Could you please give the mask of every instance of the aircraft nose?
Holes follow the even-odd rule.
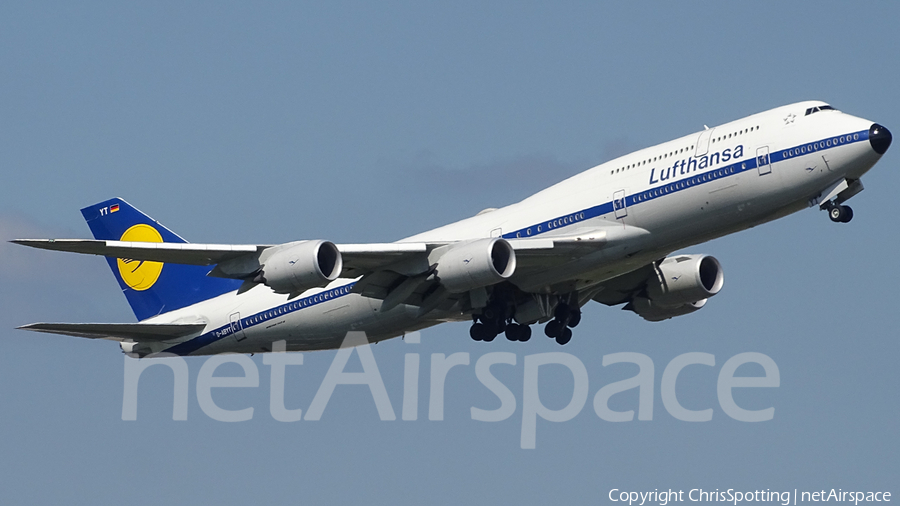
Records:
[[[872,147],[877,154],[883,155],[891,145],[892,139],[892,135],[888,129],[876,123],[873,123],[869,130],[869,140]]]

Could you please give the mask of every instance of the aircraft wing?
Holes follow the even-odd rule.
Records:
[[[549,269],[560,266],[586,255],[632,240],[648,236],[649,232],[640,228],[615,224],[614,226],[583,229],[571,235],[551,237],[507,239],[515,252],[517,260],[516,272],[511,280],[515,284],[522,283],[529,286],[534,276],[547,276]],[[420,313],[439,307],[447,310],[457,297],[441,289],[430,274],[430,268],[424,254],[420,257],[425,260],[425,264],[406,262],[394,264],[401,267],[414,267],[421,270],[381,269],[367,272],[355,286],[353,291],[369,297],[383,300],[382,312],[401,303],[420,307]],[[427,249],[448,245],[442,244],[427,244]]]
[[[610,245],[648,236],[649,232],[641,228],[616,224],[614,226],[585,229],[571,235],[541,238],[524,238],[506,239],[514,249],[517,259],[522,259],[528,264],[554,263],[554,256],[558,260],[568,260]],[[415,275],[423,273],[430,269],[427,256],[433,249],[453,244],[449,242],[430,242],[426,243],[343,244],[338,244],[344,263],[344,271],[341,277],[355,277],[384,270],[392,270],[405,275]]]
[[[99,255],[116,258],[126,258],[135,260],[196,265],[213,265],[242,256],[263,251],[269,245],[233,245],[211,244],[137,242],[73,239],[16,239],[13,243],[41,249]]]
[[[266,260],[267,250],[282,245],[210,244],[136,242],[103,240],[57,239],[18,239],[14,243],[42,249],[100,255],[108,257],[169,263],[214,266],[209,275],[249,280]],[[344,265],[340,277],[347,278],[363,277],[356,291],[375,298],[384,298],[396,284],[410,277],[421,277],[431,270],[428,257],[431,251],[452,243],[401,242],[397,243],[337,244]],[[647,235],[647,231],[640,228],[615,224],[610,226],[584,229],[567,236],[508,239],[520,261],[516,273],[526,276],[569,261],[603,248]],[[418,291],[426,291],[430,284],[424,276],[416,286]],[[412,304],[417,302],[415,293],[405,299]]]
[[[434,246],[424,243],[378,243],[374,244],[337,244],[344,264],[342,277],[355,277],[405,263],[418,264],[427,268],[427,253]]]
[[[84,338],[105,339],[120,341],[166,341],[193,334],[202,331],[207,324],[201,323],[177,323],[155,324],[131,323],[34,323],[18,327],[18,329],[47,333],[52,333]]]
[[[74,239],[16,239],[13,243],[40,249],[98,255],[116,258],[126,258],[134,260],[197,265],[214,265],[244,257],[257,257],[265,250],[276,245],[165,243],[113,241]],[[353,277],[389,266],[400,261],[423,255],[428,252],[428,245],[424,243],[376,243],[374,244],[351,244],[337,245],[343,259],[344,267],[343,277]]]

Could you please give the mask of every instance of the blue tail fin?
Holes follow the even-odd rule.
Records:
[[[239,280],[226,279],[206,276],[211,267],[110,258],[106,258],[138,320],[143,320],[159,314],[188,306],[238,289],[241,284]],[[170,230],[121,199],[116,198],[81,209],[95,239],[143,242],[160,242],[183,243],[187,242]]]

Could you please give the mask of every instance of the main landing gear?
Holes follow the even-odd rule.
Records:
[[[826,207],[830,219],[834,222],[847,223],[851,221],[853,217],[853,210],[848,206],[838,204],[830,201]]]
[[[506,328],[505,333],[507,340],[525,342],[531,339],[532,331],[530,326],[516,323],[509,323]]]
[[[508,305],[494,301],[482,310],[481,314],[473,316],[474,323],[470,329],[470,336],[477,341],[493,341],[501,333],[505,333],[507,340],[524,342],[530,340],[532,333],[530,326],[516,323],[512,320],[513,313]]]
[[[479,322],[475,322],[470,329],[470,335],[474,341],[484,341],[489,342],[494,340],[501,332],[505,334],[506,338],[511,341],[518,341],[523,342],[527,341],[531,338],[532,332],[530,326],[511,322],[504,322],[499,327],[492,322],[487,323]]]
[[[580,309],[571,307],[567,304],[561,302],[556,308],[554,312],[554,319],[549,322],[545,325],[545,334],[551,338],[555,338],[558,344],[563,345],[567,344],[571,340],[573,333],[571,328],[575,327],[580,323],[581,317]]]
[[[506,338],[511,341],[527,342],[532,336],[531,326],[514,322],[510,308],[499,304],[491,304],[483,309],[481,314],[473,315],[473,324],[470,329],[470,335],[473,340],[491,342],[501,333],[505,334]],[[571,339],[573,334],[571,328],[577,326],[581,319],[581,311],[576,307],[571,307],[565,303],[559,303],[554,312],[554,319],[547,323],[545,327],[545,333],[548,337],[555,338],[560,345],[567,344]]]
[[[494,340],[497,335],[504,332],[509,340],[514,341],[527,341],[531,335],[530,328],[514,323],[512,323],[512,315],[508,305],[497,301],[493,301],[488,306],[482,309],[482,313],[478,315],[472,315],[475,322],[470,329],[470,335],[473,340],[490,342]],[[525,331],[520,328],[525,327]]]

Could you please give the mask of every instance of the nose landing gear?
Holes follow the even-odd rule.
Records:
[[[826,207],[830,219],[834,222],[847,223],[851,221],[853,217],[853,210],[848,206],[838,204],[830,201]]]

